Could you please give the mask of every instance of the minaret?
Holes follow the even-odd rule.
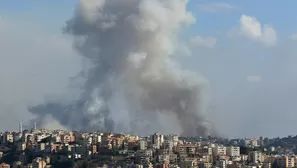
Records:
[[[19,125],[19,132],[22,133],[23,131],[22,122],[20,122]]]
[[[36,122],[34,122],[34,128],[32,129],[36,130],[37,129]]]

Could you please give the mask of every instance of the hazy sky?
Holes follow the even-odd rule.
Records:
[[[192,49],[192,56],[178,58],[184,68],[190,69],[202,74],[208,79],[211,86],[211,107],[207,115],[215,124],[223,134],[230,137],[273,136],[284,136],[289,134],[293,135],[297,134],[295,121],[297,117],[297,61],[297,21],[295,8],[297,4],[295,0],[280,1],[256,0],[243,1],[233,0],[218,1],[204,0],[192,0],[189,4],[189,8],[197,18],[197,23],[183,32],[183,38],[187,40]],[[72,48],[71,39],[61,34],[61,29],[65,23],[72,15],[76,2],[72,0],[58,1],[46,0],[42,1],[36,0],[25,1],[15,0],[1,0],[0,5],[0,110],[0,131],[17,129],[19,121],[27,122],[32,117],[27,110],[28,105],[34,105],[49,99],[61,99],[69,90],[69,78],[75,75],[80,69],[80,59]]]

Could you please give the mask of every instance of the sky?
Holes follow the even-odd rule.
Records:
[[[196,18],[196,23],[182,31],[182,38],[186,39],[192,51],[192,56],[177,58],[184,69],[190,69],[204,76],[209,82],[211,93],[210,108],[206,115],[214,124],[222,134],[228,137],[254,137],[263,135],[268,137],[296,135],[295,122],[297,115],[297,66],[297,21],[295,8],[297,1],[293,0],[282,1],[254,0],[245,1],[231,0],[212,1],[208,0],[193,0],[188,3],[188,8]],[[72,0],[58,1],[46,0],[42,1],[36,0],[27,1],[11,0],[1,0],[0,5],[0,105],[0,131],[18,129],[18,122],[26,122],[34,117],[28,112],[27,107],[52,99],[63,99],[71,89],[69,85],[69,79],[80,71],[81,60],[77,53],[73,50],[70,37],[63,35],[61,29],[67,20],[72,17],[76,2]]]

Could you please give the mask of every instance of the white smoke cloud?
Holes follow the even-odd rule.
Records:
[[[191,13],[187,11],[187,1],[183,0],[113,0],[103,1],[81,0],[78,5],[73,18],[67,22],[65,32],[75,37],[74,48],[93,65],[86,70],[87,76],[83,92],[79,99],[63,106],[58,102],[52,102],[30,108],[31,112],[42,118],[50,114],[64,126],[82,130],[124,131],[142,134],[148,134],[158,131],[166,133],[179,133],[185,135],[205,135],[209,134],[203,114],[203,97],[206,81],[203,77],[182,69],[170,57],[177,54],[188,55],[187,47],[180,41],[179,34],[180,30],[187,25],[195,23],[195,19]]]
[[[247,79],[248,82],[255,83],[259,82],[263,79],[262,78],[261,76],[248,76]]]
[[[292,41],[293,40],[297,40],[297,33],[293,34],[291,36]]]
[[[244,36],[234,39],[226,39],[220,36],[215,49],[207,51],[200,47],[191,53],[195,57],[184,57],[180,59],[182,65],[198,72],[202,72],[210,81],[212,92],[212,109],[206,113],[219,129],[220,133],[236,138],[263,136],[273,137],[278,136],[286,136],[294,133],[296,113],[296,87],[297,83],[296,68],[296,41],[288,40],[277,41],[278,45],[270,48],[252,42],[252,38],[248,39]],[[70,89],[67,87],[68,77],[74,76],[81,67],[73,63],[76,57],[72,50],[70,42],[63,36],[51,33],[58,31],[64,24],[59,21],[68,16],[67,9],[57,9],[64,14],[58,17],[49,16],[50,22],[42,15],[47,15],[46,10],[38,11],[38,19],[34,20],[37,11],[30,11],[31,17],[20,15],[16,16],[14,11],[2,11],[3,16],[0,22],[0,76],[1,80],[0,91],[0,119],[1,131],[10,130],[17,130],[18,122],[28,120],[33,116],[27,112],[27,106],[44,102],[44,96],[46,96],[45,102],[62,102],[67,98],[52,96],[62,94]],[[109,101],[110,117],[114,119],[115,123],[126,123],[130,120],[124,96],[123,89],[112,86],[116,95],[111,97]],[[177,118],[173,115],[168,117],[167,113],[158,113],[157,122],[165,133],[174,130],[182,133]],[[82,87],[80,83],[84,82],[88,75],[87,71],[83,71],[71,80],[76,82],[70,85]],[[257,75],[261,74],[263,79],[259,82],[252,85],[247,82],[246,75]],[[128,55],[139,55],[126,60],[135,61],[136,65],[143,65],[141,59],[142,52],[138,51]],[[174,48],[176,55],[182,55],[189,51],[187,45]],[[49,118],[50,124],[44,123],[42,127],[55,128],[55,118]],[[80,123],[79,117],[61,113],[60,117],[75,119]],[[215,27],[224,33],[221,22],[216,22]],[[228,24],[233,18],[225,17],[221,20]],[[127,131],[125,126],[118,125],[116,130]],[[273,19],[273,15],[269,15],[273,24],[279,24]],[[294,20],[294,16],[287,16],[287,21]],[[236,35],[238,37],[240,30],[238,24]],[[211,19],[212,16],[204,15],[205,19]],[[283,22],[281,27],[291,26]],[[82,60],[88,65],[91,60]],[[206,29],[210,25],[201,25]],[[102,101],[94,99],[100,105]],[[288,34],[280,29],[281,34]],[[246,127],[252,123],[254,127]],[[284,123],[279,126],[274,123]],[[179,39],[177,44],[183,42]],[[197,1],[192,1],[194,6]],[[90,113],[94,112],[91,107]],[[32,128],[32,121],[29,128]],[[71,129],[76,128],[75,124]],[[264,19],[261,24],[265,23]],[[79,42],[78,38],[74,39]]]
[[[277,41],[277,34],[275,30],[269,25],[261,25],[261,23],[254,17],[249,16],[245,15],[242,15],[240,19],[240,35],[247,37],[247,38],[259,41],[267,45],[274,45]]]
[[[0,131],[10,130],[18,128],[18,123],[23,122],[26,126],[26,122],[34,117],[27,109],[29,105],[32,105],[44,102],[44,96],[47,99],[56,99],[58,95],[60,101],[68,99],[66,92],[71,90],[68,86],[68,77],[76,73],[81,66],[79,57],[76,57],[77,54],[73,51],[71,40],[60,34],[54,35],[45,31],[37,24],[32,20],[20,18],[13,15],[3,15],[0,20],[0,57],[2,61],[0,61],[0,77],[1,81],[0,90],[0,119],[1,127]],[[33,122],[30,122],[30,129]]]
[[[211,48],[215,48],[215,46],[217,42],[216,38],[214,37],[209,37],[195,36],[197,37],[193,37],[191,40],[192,45],[200,47]]]
[[[49,116],[46,116],[43,118],[41,128],[45,129],[54,130],[58,130],[56,129],[63,130],[67,130],[67,128],[61,125],[56,119],[51,116],[47,115]],[[39,129],[38,127],[37,129]]]

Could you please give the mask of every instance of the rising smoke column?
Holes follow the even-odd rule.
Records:
[[[201,111],[202,90],[205,82],[202,77],[181,69],[171,58],[178,53],[182,54],[179,49],[183,45],[178,37],[180,30],[185,26],[195,23],[195,18],[186,9],[188,0],[81,0],[78,4],[73,18],[67,22],[64,32],[75,37],[74,48],[93,65],[86,72],[86,79],[83,92],[78,100],[65,104],[54,102],[36,106],[28,109],[40,119],[50,114],[63,125],[75,129],[90,131],[94,130],[111,131],[129,131],[142,134],[154,131],[166,131],[172,133],[178,132],[183,135],[199,135],[204,136],[208,133]],[[169,120],[161,116],[168,116]]]

